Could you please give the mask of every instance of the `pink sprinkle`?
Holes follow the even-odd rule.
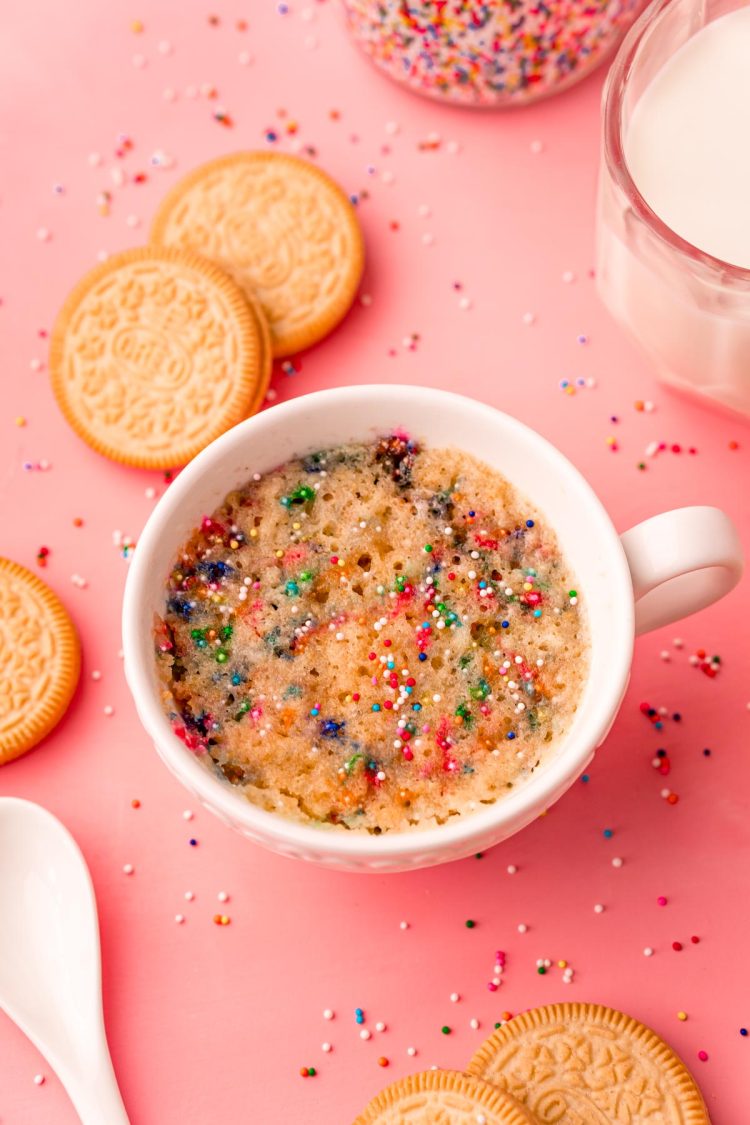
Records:
[[[700,1050],[698,1053],[699,1060],[704,1061],[708,1061],[708,1053],[704,1050]]]
[[[658,905],[663,906],[667,905],[667,898],[664,896],[658,896],[657,901]]]
[[[494,982],[490,981],[487,985],[488,991],[489,989],[492,993],[493,992],[497,991],[498,987]]]

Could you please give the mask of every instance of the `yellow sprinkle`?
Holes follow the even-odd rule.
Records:
[[[678,1020],[682,1021],[686,1021],[688,1017],[686,1012],[682,1011],[678,1011],[677,1016]]]
[[[565,393],[569,395],[573,395],[575,394],[575,390],[574,386],[570,385],[569,386],[565,388]]]
[[[238,541],[235,539],[231,539],[230,542],[230,547],[233,549],[237,549],[239,545]]]
[[[300,522],[294,522],[292,526],[294,530],[299,530],[301,526]]]
[[[533,585],[529,582],[525,582],[523,586],[524,591],[529,591],[533,589]]]
[[[283,557],[283,552],[281,549],[277,549],[275,553],[275,557],[279,558]]]
[[[558,963],[558,967],[562,969],[566,968],[568,964],[566,960],[559,960]]]
[[[134,33],[141,33],[144,29],[144,23],[140,20],[134,20],[131,24],[131,31]]]
[[[344,560],[340,558],[338,561],[338,565],[339,567],[343,567],[345,566],[345,562]]]
[[[22,416],[15,417],[15,426],[22,427],[26,425],[26,418]]]
[[[254,528],[249,531],[250,537],[255,538],[259,535],[257,529]]]
[[[606,444],[609,446],[616,444],[616,438],[612,436],[608,436],[606,440]]]

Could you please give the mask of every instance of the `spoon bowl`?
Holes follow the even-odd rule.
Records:
[[[117,1086],[107,1044],[102,1011],[100,941],[94,889],[84,857],[71,835],[53,815],[34,803],[14,798],[0,798],[0,1005],[44,1055],[66,1089],[84,1125],[129,1125]]]

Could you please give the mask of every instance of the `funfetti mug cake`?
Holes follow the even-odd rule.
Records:
[[[225,498],[178,550],[154,628],[154,646],[166,713],[177,736],[210,767],[260,807],[309,823],[377,834],[440,825],[501,799],[539,767],[570,725],[589,672],[585,610],[551,526],[498,472],[462,451],[427,447],[401,430],[361,443],[323,448],[254,477]]]
[[[559,92],[585,76],[608,55],[643,5],[643,0],[553,0],[547,4],[524,0],[509,3],[493,0],[344,0],[348,24],[352,37],[382,72],[416,92],[459,104],[478,107],[518,105]]]
[[[197,456],[164,494],[143,531],[128,575],[123,612],[125,672],[141,718],[164,761],[198,799],[243,834],[284,854],[354,870],[391,871],[434,864],[480,851],[523,827],[565,791],[585,767],[612,724],[628,680],[634,632],[654,628],[701,608],[730,590],[741,574],[742,554],[733,525],[717,508],[686,508],[649,519],[619,538],[591,488],[563,456],[534,432],[499,411],[454,394],[417,387],[363,386],[326,391],[292,400],[238,425]]]

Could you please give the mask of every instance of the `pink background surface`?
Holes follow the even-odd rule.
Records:
[[[750,598],[747,581],[720,606],[637,643],[632,688],[586,785],[579,782],[549,815],[478,861],[396,877],[356,877],[315,869],[261,852],[203,812],[183,821],[189,800],[159,762],[136,720],[118,660],[120,600],[128,563],[112,543],[113,530],[136,538],[164,480],[103,461],[70,432],[53,402],[44,367],[47,330],[70,285],[105,251],[143,242],[155,204],[177,175],[210,157],[242,147],[265,147],[265,129],[276,128],[283,148],[314,146],[320,163],[361,200],[369,260],[363,288],[373,303],[357,307],[334,337],[303,357],[300,373],[273,377],[277,399],[355,381],[413,382],[462,390],[520,417],[560,446],[595,485],[620,529],[662,509],[689,503],[720,503],[747,531],[748,425],[667,393],[598,302],[591,275],[601,73],[560,99],[507,115],[473,114],[417,100],[377,75],[349,44],[335,3],[292,4],[285,16],[269,1],[219,10],[220,26],[208,26],[209,8],[170,0],[58,3],[15,4],[0,36],[0,145],[1,551],[34,569],[40,544],[51,550],[44,576],[66,601],[84,640],[81,688],[65,721],[40,749],[0,771],[0,792],[37,800],[60,816],[77,838],[91,866],[101,915],[106,1014],[115,1064],[133,1125],[253,1121],[345,1125],[384,1082],[422,1066],[462,1066],[502,1013],[554,1000],[593,1000],[623,1007],[661,1032],[695,1069],[716,1125],[734,1125],[747,1117],[750,1006],[746,972],[750,699],[746,628]],[[10,1021],[0,1015],[0,1122],[4,1125],[69,1125],[76,1117],[51,1070]],[[684,715],[657,733],[638,711],[642,699]],[[696,647],[722,655],[722,671],[713,681],[688,663]],[[497,947],[508,951],[504,984],[494,996],[486,988]],[[358,1006],[388,1029],[361,1042],[352,1012]],[[566,958],[577,974],[567,987],[558,968],[538,976],[536,958]],[[635,468],[651,439],[683,446]],[[230,927],[213,925],[219,891],[229,892]],[[598,386],[564,396],[559,380],[595,377]],[[664,779],[650,764],[657,747],[667,748],[673,771]],[[174,169],[152,169],[148,159],[158,149],[175,157]],[[109,217],[98,215],[95,197],[104,188],[114,194]],[[114,156],[121,132],[134,142],[124,159]],[[232,129],[212,119],[217,105],[231,113]],[[23,462],[50,461],[48,471],[24,471]],[[109,170],[117,165],[130,181],[117,188]],[[672,807],[659,794],[665,784],[680,796]],[[636,399],[653,400],[653,414],[634,410]],[[315,1079],[299,1078],[302,1064],[319,1068]],[[432,133],[441,139],[432,151],[418,147]],[[199,91],[203,82],[217,86],[215,101]]]

